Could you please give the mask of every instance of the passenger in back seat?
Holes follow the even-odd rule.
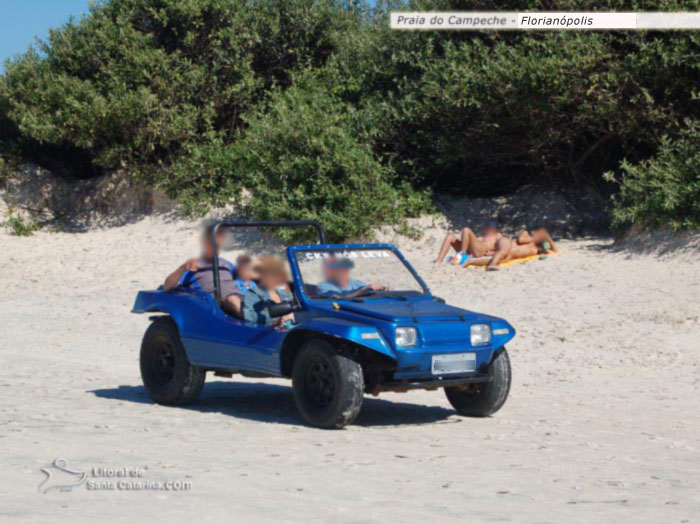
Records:
[[[258,276],[253,266],[253,259],[250,255],[242,254],[236,258],[236,277],[235,281],[237,286],[242,294],[245,295],[249,289],[255,289],[257,286],[255,280]]]
[[[188,260],[167,277],[163,285],[165,292],[170,291],[180,286],[202,290],[214,296],[214,274],[213,267],[214,247],[212,243],[212,236],[213,226],[205,228],[201,238],[202,251],[200,257]],[[220,306],[227,313],[240,318],[243,298],[244,294],[239,289],[234,280],[235,265],[221,257],[218,257],[219,275],[222,301]],[[217,245],[221,245],[223,234],[219,229],[217,236]]]
[[[294,322],[295,318],[293,313],[274,319],[269,315],[268,308],[271,303],[277,304],[293,300],[293,295],[285,289],[289,279],[287,271],[283,261],[276,257],[264,257],[254,266],[259,276],[259,286],[249,289],[244,298],[243,307],[243,317],[248,322],[260,325],[273,325],[279,329],[284,329]]]

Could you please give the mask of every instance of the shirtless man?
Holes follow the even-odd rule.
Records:
[[[530,231],[524,230],[519,233],[515,241],[505,238],[498,243],[499,249],[491,256],[469,259],[461,266],[465,267],[470,265],[487,266],[487,270],[496,270],[499,263],[511,260],[523,258],[539,254],[546,254],[550,252],[557,252],[554,242],[544,227],[537,227]]]
[[[497,244],[503,237],[496,222],[488,221],[484,227],[482,236],[477,236],[470,228],[466,227],[463,229],[459,238],[454,234],[450,232],[447,233],[440,249],[439,254],[435,262],[436,265],[442,264],[451,246],[457,254],[456,260],[461,264],[464,264],[468,258],[475,257],[476,258],[493,255],[498,251]]]

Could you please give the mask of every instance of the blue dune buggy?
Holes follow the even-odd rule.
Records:
[[[146,391],[156,403],[178,405],[195,399],[202,389],[207,370],[220,376],[291,377],[295,402],[303,418],[312,426],[337,429],[353,422],[360,410],[364,393],[444,388],[449,402],[462,415],[484,417],[502,408],[510,390],[511,370],[505,345],[516,333],[506,320],[446,305],[442,299],[431,295],[429,288],[395,246],[387,244],[326,244],[322,227],[315,221],[218,222],[212,233],[215,248],[219,228],[312,226],[318,230],[320,244],[291,246],[286,251],[292,277],[293,302],[269,305],[268,311],[274,319],[294,312],[296,323],[287,329],[250,324],[226,314],[220,307],[219,261],[213,260],[215,297],[197,289],[179,288],[167,293],[161,290],[138,292],[133,313],[156,313],[143,339],[140,355],[141,374]],[[352,269],[352,280],[361,289],[350,297],[346,294],[328,295],[328,260],[350,260],[344,267]],[[372,281],[379,285],[361,287]]]

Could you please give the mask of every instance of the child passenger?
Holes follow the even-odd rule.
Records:
[[[235,281],[236,285],[243,296],[251,289],[255,289],[257,286],[254,280],[257,278],[257,274],[253,266],[253,259],[250,255],[242,254],[236,258],[236,275],[237,277]]]

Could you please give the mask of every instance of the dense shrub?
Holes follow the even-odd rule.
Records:
[[[156,173],[152,176],[170,197],[178,199],[187,215],[203,215],[211,205],[222,206],[237,198],[244,187],[245,175],[237,164],[231,142],[218,135],[214,134],[201,141],[186,143],[165,173]]]
[[[313,79],[307,78],[285,91],[281,92],[249,118],[247,131],[235,144],[236,167],[246,175],[246,183],[252,194],[247,207],[254,216],[265,219],[317,219],[323,224],[331,241],[363,236],[375,225],[387,222],[396,222],[428,209],[428,197],[395,180],[392,169],[377,160],[370,144],[368,131],[363,128],[363,116],[350,105],[340,101],[324,89],[319,89]],[[305,234],[302,230],[288,230],[283,233],[288,240]]]
[[[336,1],[287,0],[256,2],[241,0],[110,0],[93,7],[88,17],[51,32],[42,50],[46,57],[30,51],[17,61],[8,63],[0,88],[0,98],[8,101],[7,113],[27,140],[57,145],[68,145],[88,151],[96,164],[105,167],[151,168],[169,164],[184,144],[194,143],[216,131],[230,138],[241,123],[242,115],[276,85],[287,85],[294,69],[321,66],[334,48],[333,35],[355,20]]]
[[[503,194],[527,183],[559,186],[594,185],[605,192],[617,187],[603,182],[602,174],[611,170],[641,181],[641,170],[659,171],[673,144],[675,161],[683,164],[688,131],[681,133],[684,118],[700,119],[699,98],[692,95],[700,75],[699,32],[548,32],[391,31],[388,26],[388,9],[406,7],[417,10],[648,10],[643,0],[546,0],[416,0],[412,1],[272,0],[104,0],[93,7],[87,17],[51,32],[44,46],[9,63],[0,81],[0,156],[10,148],[36,161],[60,159],[68,163],[75,176],[91,176],[105,169],[122,168],[161,187],[185,204],[186,212],[197,213],[240,196],[243,188],[251,192],[246,204],[255,216],[282,218],[314,216],[326,222],[336,237],[366,234],[371,224],[396,220],[425,207],[425,189],[475,195]],[[622,184],[616,223],[643,219],[629,210],[638,206],[660,221],[676,220],[687,206],[678,207],[673,218]],[[700,0],[660,0],[654,9],[700,11]]]
[[[616,204],[613,216],[615,227],[625,227],[635,223],[651,227],[667,225],[675,230],[690,229],[700,229],[700,121],[688,121],[687,126],[676,139],[662,137],[660,151],[653,157],[638,164],[623,162],[620,176],[616,179],[612,173],[608,173],[607,177],[618,182],[621,190],[614,198]]]
[[[261,104],[245,116],[245,126],[231,142],[215,134],[202,141],[185,145],[160,184],[169,194],[178,197],[188,213],[199,214],[207,210],[208,204],[222,205],[235,200],[241,211],[261,219],[316,219],[322,222],[331,241],[366,236],[374,225],[385,223],[401,223],[405,217],[414,216],[431,208],[428,195],[396,180],[392,168],[379,161],[372,149],[370,132],[364,127],[364,118],[355,108],[329,93],[312,73],[299,75],[300,80],[286,90],[280,89],[271,94],[269,101]],[[290,229],[279,232],[282,238],[298,240],[313,238],[313,230]]]
[[[676,133],[684,116],[700,110],[691,95],[700,72],[697,50],[700,46],[699,32],[540,32],[392,31],[384,24],[376,24],[365,34],[353,35],[329,63],[337,70],[328,84],[348,101],[372,108],[379,133],[375,144],[384,153],[401,160],[396,165],[401,176],[438,189],[476,195],[505,193],[522,184],[534,182],[563,185],[595,183],[624,157],[635,161],[652,154],[662,133]],[[599,2],[562,2],[456,1],[416,1],[423,10],[488,9],[586,10],[603,9]],[[654,8],[698,10],[700,2],[664,1]],[[611,1],[604,8],[631,10],[641,8],[635,2]]]

